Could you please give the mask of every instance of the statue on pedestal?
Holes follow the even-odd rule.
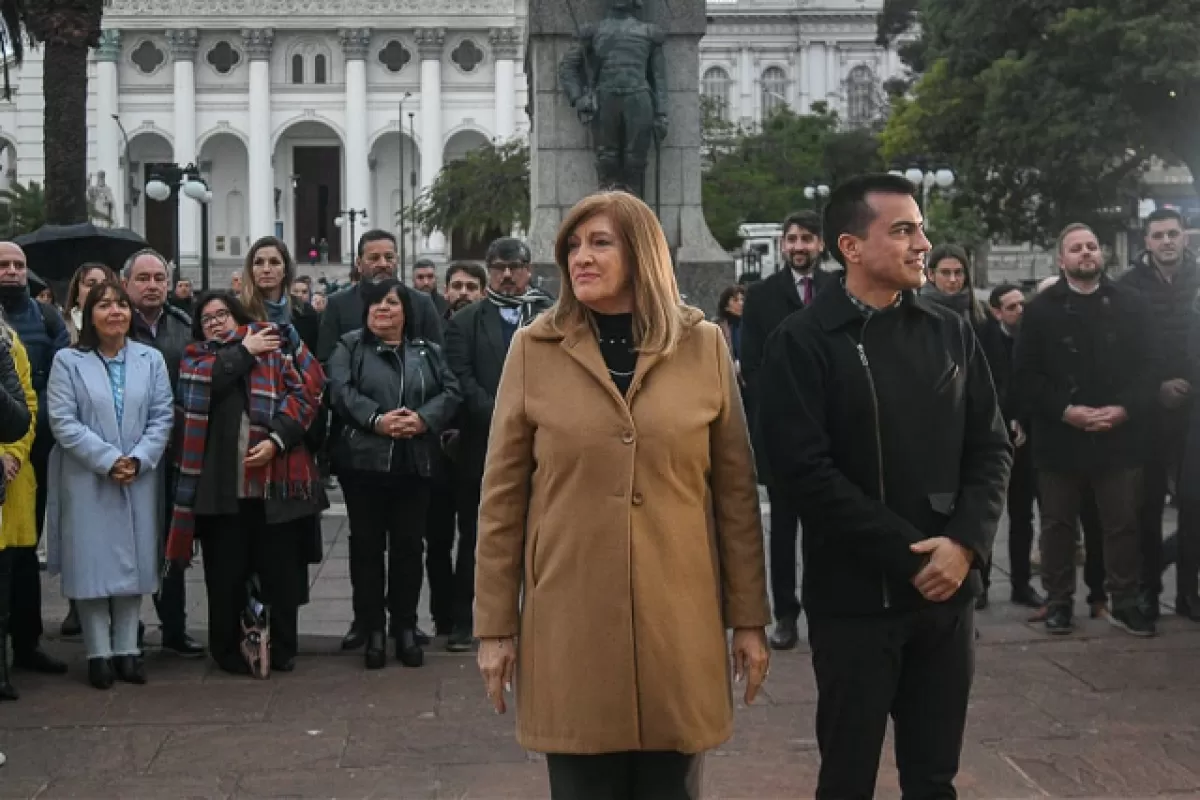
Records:
[[[598,23],[578,26],[576,45],[562,58],[558,72],[561,88],[583,124],[591,128],[597,174],[601,188],[621,187],[645,198],[645,176],[650,145],[661,143],[667,132],[667,99],[666,70],[663,51],[665,32],[657,25],[641,21],[635,16],[642,4],[641,0],[613,0],[608,15]],[[564,0],[573,16],[572,0]]]
[[[92,219],[93,223],[97,222],[112,227],[114,223],[113,217],[115,202],[112,190],[107,184],[105,171],[101,170],[96,175],[95,183],[92,182],[92,176],[88,175],[88,183],[87,196],[89,207],[96,214]]]

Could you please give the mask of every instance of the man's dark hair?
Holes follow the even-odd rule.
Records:
[[[363,233],[360,237],[357,244],[357,256],[361,258],[365,250],[366,245],[372,242],[383,240],[388,240],[395,246],[397,242],[396,236],[391,232],[381,229],[373,229]]]
[[[519,263],[526,264],[531,262],[531,254],[529,248],[522,240],[512,237],[500,237],[491,242],[485,256],[485,261],[489,264],[496,261],[507,263]]]
[[[203,310],[211,301],[216,300],[224,304],[238,327],[248,325],[254,321],[236,294],[227,290],[211,290],[201,294],[195,307],[195,314],[192,321],[192,336],[195,341],[203,341],[207,338],[201,321]]]
[[[413,266],[413,271],[414,271],[420,268],[432,268],[436,269],[436,265],[434,261],[426,257],[418,258]]]
[[[855,177],[836,187],[830,197],[824,213],[823,227],[827,251],[845,268],[846,262],[838,244],[841,235],[848,234],[861,238],[865,237],[867,230],[874,219],[874,211],[867,200],[867,195],[876,193],[915,196],[915,188],[905,177],[881,173],[873,173]]]
[[[457,273],[465,273],[469,276],[479,281],[481,289],[487,286],[488,282],[487,272],[483,267],[477,264],[468,262],[453,262],[447,270],[445,281],[447,289]]]
[[[413,311],[410,290],[396,278],[387,278],[379,282],[363,284],[362,294],[363,308],[362,327],[364,337],[374,338],[374,334],[369,330],[368,321],[371,306],[376,305],[394,291],[400,300],[404,316],[403,339],[407,341],[413,339],[414,325]]]
[[[312,287],[312,277],[304,275],[300,275],[294,279],[293,283],[300,283],[304,284],[309,287],[310,291]]]
[[[1150,226],[1154,223],[1172,220],[1178,222],[1181,228],[1186,228],[1183,216],[1179,211],[1171,208],[1159,208],[1150,214],[1146,219],[1143,229],[1144,236],[1149,233]]]
[[[130,298],[122,284],[118,280],[107,279],[93,286],[89,292],[82,310],[82,325],[76,346],[78,350],[89,351],[98,349],[100,342],[99,335],[93,320],[94,309],[104,298],[110,294],[114,295],[117,302],[132,310],[132,304]]]
[[[1023,292],[1021,288],[1013,284],[1005,283],[994,288],[989,295],[989,304],[992,308],[997,309],[1001,308],[1001,301],[1004,296],[1014,291]]]
[[[782,224],[782,235],[786,236],[788,232],[792,227],[797,226],[820,238],[822,235],[822,222],[819,216],[815,212],[809,211],[800,211],[789,214]]]

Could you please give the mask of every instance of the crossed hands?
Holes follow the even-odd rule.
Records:
[[[140,465],[137,459],[126,456],[122,456],[116,460],[107,475],[119,484],[123,486],[131,485],[137,477]]]
[[[934,537],[910,545],[911,552],[929,556],[925,565],[911,581],[915,588],[930,602],[944,602],[955,595],[969,571],[973,556],[968,548],[946,537]]]
[[[1120,406],[1107,406],[1099,408],[1084,406],[1072,405],[1067,408],[1063,415],[1063,421],[1076,428],[1088,432],[1107,432],[1128,420],[1128,414],[1125,408]]]
[[[377,434],[397,439],[409,439],[427,432],[427,425],[416,412],[408,409],[403,408],[385,413],[376,421],[375,428]]]
[[[21,467],[21,461],[14,456],[10,455],[5,455],[0,457],[3,467],[3,479],[6,484],[14,480],[19,472]]]

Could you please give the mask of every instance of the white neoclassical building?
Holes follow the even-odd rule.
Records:
[[[492,140],[528,134],[524,46],[526,3],[522,0],[113,0],[104,17],[104,34],[89,73],[89,170],[98,201],[116,224],[128,224],[191,271],[201,252],[201,209],[191,198],[158,202],[146,196],[145,184],[167,164],[196,164],[210,186],[208,252],[218,274],[240,262],[254,237],[279,234],[303,262],[312,242],[327,241],[330,262],[345,261],[352,245],[347,211],[366,212],[367,225],[399,231],[398,211],[433,180],[444,163]],[[803,111],[822,100],[853,123],[871,117],[881,83],[901,69],[896,54],[874,45],[878,0],[709,0],[710,32],[701,45],[702,90],[715,96],[731,119],[750,125],[782,103]],[[0,103],[0,181],[41,181],[46,173],[42,139],[42,65],[35,50],[19,74],[13,100]],[[440,261],[479,253],[439,234],[425,237],[404,231],[406,258],[424,254]],[[356,212],[356,233],[365,224]]]

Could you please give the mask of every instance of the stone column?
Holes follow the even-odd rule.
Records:
[[[421,64],[420,77],[421,166],[420,185],[422,192],[431,186],[441,169],[443,161],[442,138],[441,61],[444,48],[445,28],[418,29],[415,33]],[[442,232],[434,231],[427,239],[427,252],[440,254],[446,248]]]
[[[813,103],[826,100],[827,95],[826,72],[827,63],[826,54],[826,43],[818,41],[810,42],[808,50],[809,58],[809,67],[807,84],[809,96],[809,111]]]
[[[259,237],[273,234],[274,185],[273,156],[271,149],[271,101],[269,61],[273,44],[274,30],[267,28],[243,30],[241,34],[249,62],[248,105],[249,109],[248,186],[248,235],[252,241]]]
[[[125,218],[124,205],[128,180],[128,154],[125,154],[126,170],[121,170],[121,155],[124,145],[120,129],[114,117],[119,113],[119,85],[117,63],[121,50],[121,31],[114,29],[104,29],[101,33],[99,46],[97,50],[97,106],[96,129],[97,148],[96,157],[98,170],[104,174],[107,185],[111,188],[113,201],[112,222],[113,226],[129,226],[132,222]]]
[[[515,133],[516,71],[516,63],[520,42],[520,31],[514,28],[492,29],[489,38],[495,63],[494,105],[495,109],[494,132],[498,140],[503,141],[512,137]]]
[[[174,159],[177,164],[184,166],[196,162],[196,144],[197,140],[194,65],[198,44],[198,31],[194,29],[173,29],[165,32],[173,60],[174,78]],[[179,244],[178,265],[182,268],[192,267],[198,263],[199,242],[199,204],[179,194],[178,206]]]
[[[738,54],[738,76],[737,80],[739,100],[738,105],[738,118],[742,124],[748,125],[754,121],[755,115],[754,80],[752,56],[749,47],[742,47]]]
[[[370,209],[371,189],[368,144],[366,59],[371,39],[371,30],[367,28],[339,30],[339,37],[345,57],[345,102],[346,122],[345,126],[346,144],[345,208],[368,212],[368,227],[391,228],[391,221],[376,218],[374,209]],[[355,249],[357,242],[343,243],[343,250]]]
[[[808,100],[806,88],[806,79],[808,52],[807,44],[798,44],[793,51],[792,58],[792,85],[791,102],[794,112],[801,114],[806,113],[808,109]]]
[[[842,96],[842,84],[844,77],[840,73],[840,47],[835,43],[827,43],[826,48],[827,65],[826,70],[826,96],[831,107],[840,111],[845,111],[841,106]]]

